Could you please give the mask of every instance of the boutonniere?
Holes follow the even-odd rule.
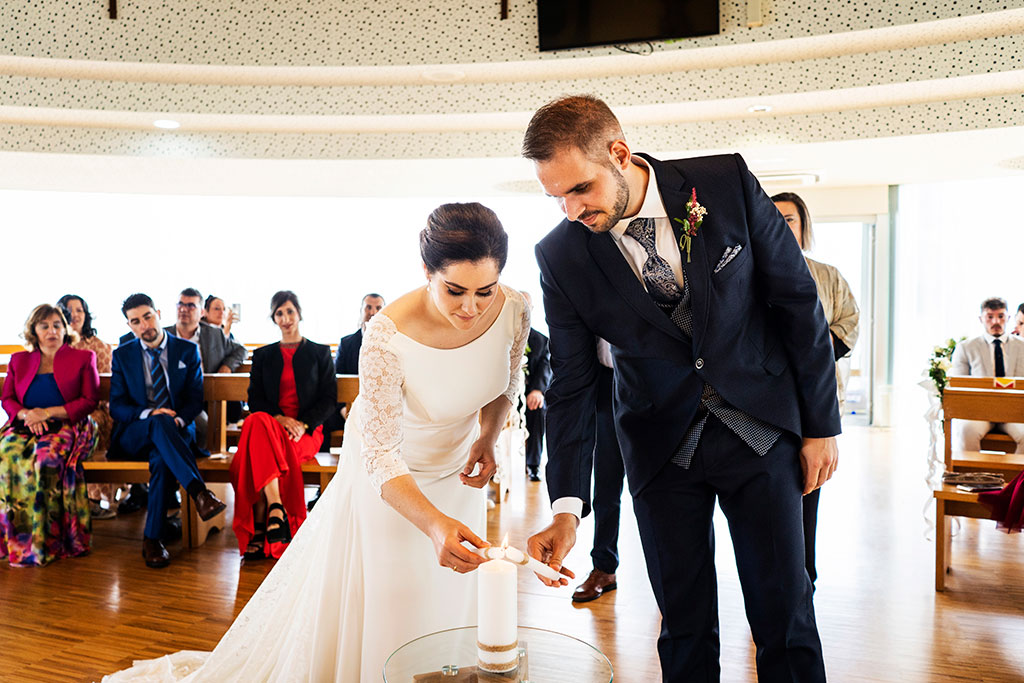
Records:
[[[696,190],[694,186],[690,199],[685,206],[687,214],[685,220],[677,217],[673,219],[683,225],[683,234],[680,238],[679,245],[681,251],[685,251],[688,264],[690,261],[690,255],[692,243],[692,238],[696,236],[705,216],[707,215],[707,210],[697,202]]]

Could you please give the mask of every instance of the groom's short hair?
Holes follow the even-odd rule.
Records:
[[[522,149],[523,156],[531,161],[542,162],[548,161],[561,151],[573,148],[579,149],[589,158],[599,161],[604,161],[613,141],[624,138],[620,124],[608,105],[592,95],[574,95],[557,99],[542,106],[532,117],[525,134]]]

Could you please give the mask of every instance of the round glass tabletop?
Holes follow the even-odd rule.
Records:
[[[527,627],[518,627],[519,653],[519,668],[508,674],[491,674],[476,671],[477,652],[476,627],[464,627],[428,634],[403,645],[390,655],[384,667],[384,682],[389,683],[516,683],[563,683],[568,680],[577,683],[610,683],[613,678],[612,668],[606,657],[596,648],[576,638],[552,631]]]

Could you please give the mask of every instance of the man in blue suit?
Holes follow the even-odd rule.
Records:
[[[522,146],[547,194],[557,199],[567,218],[536,246],[550,339],[553,379],[548,392],[548,481],[554,521],[530,540],[530,553],[558,568],[574,543],[579,519],[588,513],[599,367],[595,337],[608,340],[613,358],[615,424],[651,580],[663,620],[658,646],[664,681],[713,681],[720,677],[717,601],[712,514],[716,499],[727,516],[761,681],[823,681],[825,672],[804,560],[801,497],[829,480],[839,460],[834,436],[840,432],[833,359],[827,327],[812,278],[781,216],[737,154],[665,162],[630,152],[618,122],[606,104],[588,95],[558,99],[536,112]]]
[[[148,459],[150,466],[150,490],[142,553],[148,567],[158,568],[168,566],[170,557],[161,539],[169,498],[173,493],[173,481],[177,480],[195,502],[198,514],[204,520],[210,519],[226,507],[205,485],[196,466],[194,419],[203,410],[203,378],[198,346],[164,332],[151,298],[144,294],[133,294],[123,302],[122,311],[136,338],[119,346],[113,354],[110,399],[110,411],[116,423],[111,438],[111,455],[129,459]]]

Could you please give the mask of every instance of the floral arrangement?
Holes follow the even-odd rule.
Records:
[[[955,349],[957,344],[966,338],[962,336],[959,340],[951,338],[941,345],[935,346],[929,360],[927,374],[934,386],[939,398],[941,399],[945,388],[948,384],[947,373],[951,367],[951,357]]]

